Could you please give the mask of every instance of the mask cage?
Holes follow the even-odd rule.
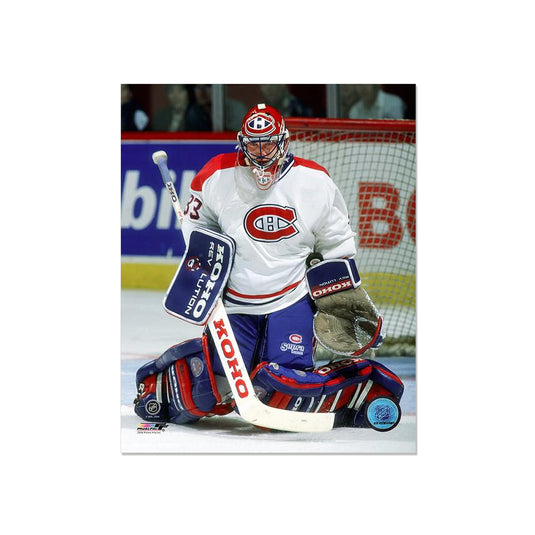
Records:
[[[287,132],[270,136],[258,137],[249,137],[245,136],[240,132],[237,137],[238,137],[239,146],[245,156],[251,163],[251,164],[260,169],[267,169],[273,165],[276,161],[285,155],[287,148],[286,140],[288,136]],[[262,144],[269,143],[275,144],[274,145],[273,149],[266,155],[261,156]],[[258,154],[254,154],[249,150],[248,145],[252,143],[258,143]]]

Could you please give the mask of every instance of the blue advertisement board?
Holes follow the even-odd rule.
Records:
[[[157,166],[152,162],[152,153],[158,150],[164,150],[168,155],[168,165],[183,208],[189,199],[189,188],[193,178],[209,159],[218,154],[226,152],[234,152],[236,141],[205,141],[201,140],[189,141],[123,141],[121,146],[121,256],[152,257],[180,257],[184,251],[184,241],[167,193]]]

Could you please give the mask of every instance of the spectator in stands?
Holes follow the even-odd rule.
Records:
[[[224,101],[225,111],[224,124],[225,130],[233,131],[237,131],[241,129],[243,118],[248,111],[248,107],[242,102],[225,96],[225,103]]]
[[[135,99],[130,84],[121,84],[121,131],[140,131],[145,130],[149,122],[149,118],[141,106]]]
[[[212,131],[212,94],[211,85],[206,85],[198,84],[193,86],[194,101],[188,109],[186,116],[187,130],[200,131]]]
[[[400,97],[383,91],[378,84],[360,84],[355,86],[355,90],[359,100],[351,106],[349,110],[349,118],[354,119],[403,119],[405,115],[406,105]]]
[[[358,86],[354,84],[340,84],[338,96],[339,96],[339,117],[345,118],[349,118],[349,111],[351,107],[359,100],[359,96],[357,88]]]
[[[283,84],[261,84],[260,88],[266,104],[276,108],[283,116],[294,117],[312,117],[312,110],[303,104],[298,98],[291,94],[287,85]]]
[[[212,130],[212,84],[198,84],[193,87],[195,100],[191,107],[187,113],[187,122],[190,130]],[[247,107],[242,102],[229,98],[225,98],[224,105],[224,126],[225,130],[236,131],[240,129],[242,120],[247,111]]]
[[[166,86],[166,93],[169,105],[159,110],[156,115],[153,122],[153,130],[158,131],[171,131],[173,132],[187,130],[186,119],[186,113],[189,103],[189,95],[185,86],[180,84],[170,84]]]

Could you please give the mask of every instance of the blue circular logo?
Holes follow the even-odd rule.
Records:
[[[399,405],[394,400],[387,398],[377,398],[370,402],[366,409],[366,419],[370,427],[371,427],[378,431],[388,431],[394,428],[399,422],[401,415],[401,411]]]

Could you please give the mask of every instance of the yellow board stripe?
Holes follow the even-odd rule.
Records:
[[[178,267],[178,262],[176,265],[172,264],[158,264],[136,263],[121,263],[121,287],[131,289],[142,289],[167,290],[171,282]]]
[[[361,274],[363,286],[374,302],[378,305],[390,305],[415,306],[416,279],[414,274],[404,274],[371,272]],[[178,267],[178,262],[174,264],[126,263],[121,263],[121,287],[127,289],[149,289],[166,291],[169,286]]]
[[[376,305],[391,305],[415,307],[416,301],[416,276],[413,274],[404,274],[373,272],[361,274],[363,287],[367,292]]]

